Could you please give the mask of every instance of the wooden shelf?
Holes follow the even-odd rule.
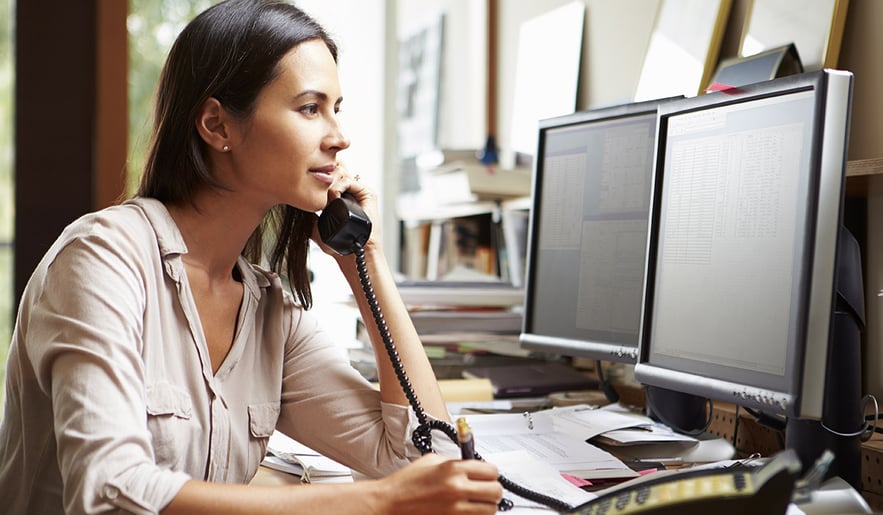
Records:
[[[847,162],[846,177],[858,177],[863,176],[883,174],[883,158],[872,158],[874,159],[853,160]]]
[[[500,209],[500,204],[493,201],[477,201],[452,204],[447,204],[431,206],[419,206],[408,207],[400,206],[398,212],[399,218],[407,225],[416,225],[422,223],[442,221],[447,219],[474,216],[484,214],[491,214],[497,217]]]
[[[868,197],[872,182],[878,187],[879,183],[877,181],[883,180],[883,158],[872,158],[874,159],[852,160],[847,162],[846,175],[846,193],[847,197],[858,198],[864,198]]]

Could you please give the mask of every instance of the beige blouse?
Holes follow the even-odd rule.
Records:
[[[151,199],[138,199],[85,216],[68,226],[35,270],[24,294],[8,359],[6,411],[0,427],[0,505],[6,513],[90,513],[98,511],[159,512],[189,478],[243,484],[253,477],[265,453],[269,436],[275,428],[368,476],[380,476],[398,468],[418,454],[409,441],[414,417],[403,407],[381,403],[378,393],[355,371],[311,315],[297,306],[276,275],[240,260],[238,264],[244,288],[234,343],[217,373],[213,374],[207,348],[181,257],[188,251],[178,230],[162,203]]]

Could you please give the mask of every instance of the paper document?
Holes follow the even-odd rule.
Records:
[[[352,474],[351,469],[323,455],[280,432],[276,431],[270,437],[266,456],[262,463],[267,467],[301,476],[302,482],[323,482],[328,481],[339,482],[352,480]]]
[[[475,436],[477,451],[483,456],[515,450],[524,450],[530,453],[534,458],[550,465],[559,471],[588,479],[615,478],[627,478],[636,477],[637,473],[611,454],[570,433],[558,430],[553,417],[546,410],[530,414],[478,414],[465,416]]]
[[[597,409],[587,405],[575,405],[575,406],[556,408],[539,413],[553,418],[555,426],[558,430],[567,432],[579,438],[587,440],[610,431],[631,428],[645,428],[654,424],[652,419],[638,414],[624,413],[603,408]]]
[[[635,422],[631,425],[624,425],[618,428],[613,427],[599,434],[595,442],[610,445],[666,444],[679,444],[685,447],[697,445],[698,440],[694,437],[678,433],[669,427],[654,420],[647,416],[630,411],[618,404],[613,404],[597,410],[605,417],[619,417],[624,420],[630,420]]]
[[[595,494],[583,490],[575,486],[562,477],[556,469],[544,461],[537,459],[525,450],[489,454],[484,458],[497,466],[501,474],[518,485],[554,498],[574,506],[578,506],[595,498]],[[516,495],[508,491],[504,491],[504,496],[514,502],[514,509],[508,513],[516,514],[523,510],[527,513],[537,513],[537,509],[545,509],[552,513],[556,512],[542,505]]]
[[[660,424],[653,424],[653,425],[609,431],[599,435],[598,440],[603,443],[613,445],[647,444],[648,443],[677,443],[681,442],[687,445],[696,445],[696,439],[688,436],[677,433],[668,427]]]

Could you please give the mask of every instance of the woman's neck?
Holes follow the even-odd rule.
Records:
[[[188,266],[199,268],[210,278],[230,280],[237,260],[249,238],[261,222],[265,213],[259,213],[257,209],[249,212],[244,203],[225,195],[203,195],[194,203],[188,203],[167,205],[167,209],[175,222],[188,248],[188,253],[184,258]]]

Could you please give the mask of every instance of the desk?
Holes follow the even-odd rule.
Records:
[[[758,425],[749,415],[736,410],[735,406],[722,403],[715,403],[709,435],[728,441],[736,451],[736,458],[743,458],[755,453],[770,457],[781,449],[774,431]],[[486,380],[475,389],[476,383],[452,378],[444,367],[439,367],[439,363],[433,362],[434,369],[442,384],[443,394],[448,402],[465,401],[487,401],[490,392]],[[621,403],[626,405],[642,407],[646,405],[643,388],[639,384],[614,382],[613,385],[620,397]],[[274,485],[299,483],[298,477],[261,467],[252,484]],[[807,513],[815,514],[832,513],[844,513],[842,504],[831,510],[828,504],[818,503],[810,507],[805,506]],[[838,488],[843,495],[837,496],[838,485],[829,485],[828,498],[838,498],[842,502],[844,498],[849,502],[849,494],[856,492],[848,488]],[[863,466],[869,463],[883,469],[883,437],[876,440],[878,444],[877,455],[873,461],[865,457]],[[880,492],[875,496],[864,495],[868,505],[874,506],[873,501],[883,501],[883,483],[876,481]],[[868,513],[861,510],[863,502],[850,504],[853,513]],[[548,407],[554,397],[539,399],[534,402],[542,401],[542,408]],[[459,376],[463,363],[456,363],[459,367],[454,377]],[[515,403],[521,399],[507,399],[507,401]],[[524,407],[518,412],[534,409]],[[713,461],[726,458],[716,456]],[[883,477],[883,473],[874,477]]]
[[[849,513],[867,513],[867,511],[861,511],[860,501],[854,498],[850,502],[850,496],[858,497],[857,493],[844,482],[835,480],[828,481],[819,492],[816,498],[811,504],[801,505],[801,510],[807,515],[825,515],[832,514],[843,515]],[[274,470],[267,467],[261,466],[250,484],[264,486],[276,486],[297,485],[301,484],[299,477],[294,475]],[[523,513],[540,513],[535,510],[530,510]],[[849,510],[850,505],[855,509]],[[509,512],[516,514],[520,512]]]
[[[251,485],[266,486],[277,486],[301,484],[300,477],[295,475],[275,470],[264,466],[260,466],[256,474],[250,483]]]

